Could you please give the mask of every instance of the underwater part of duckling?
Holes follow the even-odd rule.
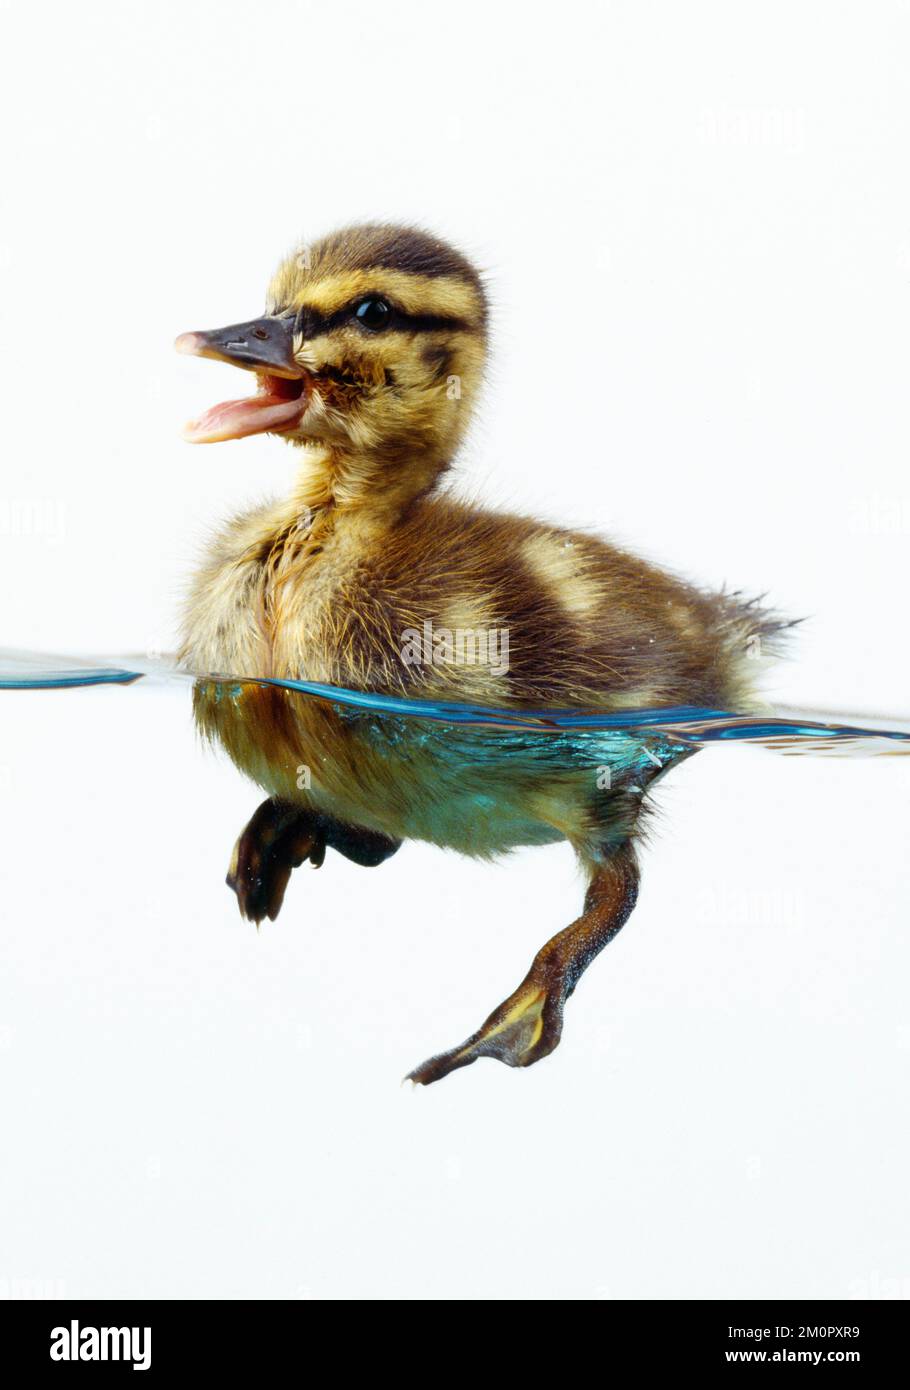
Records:
[[[149,678],[152,684],[192,684],[199,709],[230,703],[241,720],[255,716],[256,701],[245,698],[250,691],[280,691],[286,720],[298,709],[306,722],[312,765],[287,770],[292,799],[272,798],[264,802],[239,840],[228,876],[244,914],[256,920],[277,914],[293,868],[307,860],[318,867],[331,847],[366,868],[380,864],[401,842],[380,830],[357,827],[319,809],[320,778],[334,770],[336,760],[320,750],[319,735],[328,733],[330,751],[348,737],[361,746],[358,769],[394,767],[413,780],[406,798],[414,823],[431,822],[440,843],[455,837],[462,848],[488,854],[492,844],[515,840],[535,842],[556,838],[553,826],[505,813],[530,801],[542,784],[567,805],[593,804],[593,846],[608,838],[607,857],[626,848],[641,826],[646,790],[661,773],[697,749],[745,741],[789,754],[910,756],[910,719],[791,709],[749,714],[692,707],[585,712],[571,709],[507,710],[461,703],[404,698],[295,680],[199,677],[161,659],[62,657],[30,652],[0,651],[0,690],[48,690],[113,684],[127,686]],[[417,1070],[419,1080],[431,1080],[484,1054],[527,1065],[558,1037],[562,1004],[580,970],[621,924],[636,881],[633,864],[628,874],[613,874],[605,887],[614,894],[589,893],[582,919],[543,950],[523,988],[464,1045]],[[368,816],[372,802],[368,785],[362,791]],[[300,792],[313,793],[304,807]]]
[[[247,746],[243,730],[258,741],[264,721],[273,731],[269,765],[260,780],[273,791],[238,838],[227,875],[242,914],[255,922],[278,915],[292,870],[308,860],[319,868],[329,847],[364,867],[375,867],[396,852],[404,839],[419,839],[479,857],[493,857],[514,848],[570,840],[585,868],[589,884],[582,915],[539,952],[524,983],[465,1044],[414,1069],[409,1079],[428,1083],[487,1054],[514,1066],[526,1066],[550,1053],[559,1041],[564,1003],[584,969],[627,919],[637,895],[638,871],[633,845],[647,812],[646,793],[661,774],[696,750],[660,730],[545,731],[448,726],[416,717],[378,719],[374,714],[296,698],[293,690],[237,686],[227,698],[218,683],[200,681],[193,692],[197,720],[203,731],[218,738],[232,755]],[[219,717],[226,699],[234,708],[228,722]],[[310,760],[306,766],[293,762],[305,746]],[[245,750],[236,761],[250,770]]]
[[[423,231],[369,224],[339,232],[289,256],[271,282],[265,316],[221,330],[181,335],[179,351],[226,360],[257,375],[258,394],[214,408],[186,429],[191,443],[221,442],[263,432],[280,433],[298,452],[299,474],[288,498],[250,510],[220,530],[194,579],[185,612],[180,659],[188,670],[279,680],[300,678],[416,699],[465,701],[514,711],[542,707],[607,710],[668,706],[745,711],[756,708],[754,655],[769,654],[786,623],[736,595],[706,593],[594,536],[460,502],[442,487],[468,425],[482,379],[487,347],[487,304],[481,276],[461,254]],[[328,706],[293,700],[281,688],[249,685],[227,700],[221,687],[201,682],[194,697],[196,723],[269,795],[237,842],[227,878],[245,915],[257,922],[278,912],[292,868],[308,860],[319,865],[329,847],[364,865],[376,865],[412,838],[483,856],[566,838],[575,850],[589,883],[582,914],[540,951],[522,985],[467,1042],[412,1071],[414,1081],[432,1082],[484,1055],[524,1067],[553,1051],[560,1037],[563,1006],[584,969],[623,924],[634,906],[638,881],[635,850],[646,792],[690,748],[619,740],[606,760],[576,737],[571,749],[474,730],[467,736],[411,727],[395,736]],[[470,660],[451,635],[470,634]]]

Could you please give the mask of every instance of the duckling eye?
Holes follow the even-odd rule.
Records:
[[[375,332],[386,328],[391,320],[391,306],[384,300],[380,298],[367,298],[360,302],[354,310],[354,316],[361,325],[371,331]]]

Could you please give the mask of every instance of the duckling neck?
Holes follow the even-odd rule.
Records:
[[[363,522],[372,522],[379,527],[394,525],[414,501],[435,489],[451,462],[447,455],[427,444],[408,443],[361,449],[346,445],[308,446],[294,492],[295,503],[302,511],[332,513],[336,525],[346,517]]]

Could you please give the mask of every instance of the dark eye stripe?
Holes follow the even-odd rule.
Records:
[[[385,333],[399,331],[409,332],[458,331],[478,331],[476,327],[463,318],[443,315],[410,314],[392,303],[392,319]],[[347,304],[327,315],[310,306],[304,306],[299,309],[296,322],[296,330],[309,340],[329,332],[353,320],[356,308],[361,304],[366,296],[361,294]],[[376,297],[381,297],[378,291]]]

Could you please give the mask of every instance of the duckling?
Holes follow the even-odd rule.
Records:
[[[298,452],[299,470],[288,497],[244,512],[218,532],[192,582],[184,617],[179,659],[191,672],[317,681],[351,689],[520,710],[548,707],[607,710],[677,705],[743,711],[753,702],[751,649],[783,627],[773,615],[725,593],[706,593],[592,535],[469,505],[443,486],[467,429],[482,381],[488,342],[488,297],[473,263],[446,242],[415,228],[369,223],[346,228],[289,255],[270,283],[264,316],[222,329],[182,334],[177,350],[229,362],[256,375],[256,394],[217,406],[186,427],[189,442],[220,442],[266,432],[279,435]],[[522,983],[466,1041],[415,1068],[409,1079],[427,1085],[485,1056],[523,1068],[550,1054],[561,1039],[564,1006],[585,969],[625,923],[635,904],[640,876],[636,854],[652,785],[690,749],[616,738],[606,768],[602,753],[494,729],[441,729],[417,718],[389,727],[275,685],[241,684],[228,699],[216,683],[199,679],[194,691],[194,720],[267,795],[235,844],[227,878],[243,916],[255,922],[278,915],[292,870],[307,861],[319,867],[329,847],[360,866],[377,867],[410,838],[488,858],[522,846],[569,841],[588,881],[581,914],[540,949]]]

